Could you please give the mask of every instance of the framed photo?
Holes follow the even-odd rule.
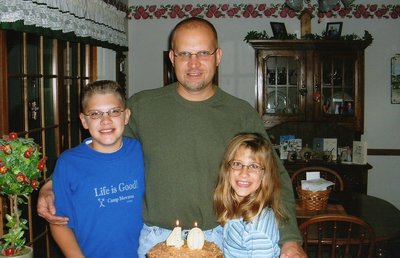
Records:
[[[394,104],[400,104],[400,54],[396,54],[395,56],[391,58],[391,103]]]
[[[326,39],[336,39],[340,37],[341,36],[342,26],[343,23],[341,22],[328,22],[326,26],[326,36],[325,34]]]
[[[356,164],[366,164],[367,162],[367,143],[363,141],[353,141],[353,148],[352,153],[353,163]]]
[[[274,37],[275,38],[282,38],[287,37],[287,33],[286,28],[284,23],[280,22],[270,22]]]

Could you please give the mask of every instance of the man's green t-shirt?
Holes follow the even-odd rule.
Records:
[[[220,164],[227,144],[235,134],[245,132],[257,132],[267,137],[262,121],[253,107],[246,102],[228,94],[217,87],[215,95],[204,101],[190,101],[183,99],[177,92],[175,83],[165,87],[152,90],[142,91],[132,96],[126,103],[133,113],[125,130],[125,135],[138,138],[142,144],[145,161],[145,169],[146,189],[143,207],[144,222],[149,225],[172,229],[178,219],[182,228],[193,228],[195,221],[203,230],[212,229],[218,225],[213,207],[213,194],[217,181]],[[295,204],[291,182],[286,170],[279,160],[279,168],[283,189],[282,199],[289,216],[289,222],[280,227],[281,243],[288,240],[301,241],[295,215]]]

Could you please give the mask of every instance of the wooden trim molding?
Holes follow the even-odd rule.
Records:
[[[4,134],[8,133],[8,103],[7,82],[8,79],[7,74],[7,50],[6,31],[2,30],[0,30],[0,109],[2,113],[0,117],[0,137]]]
[[[400,156],[400,149],[368,149],[367,151],[367,155],[385,156]]]
[[[220,18],[293,18],[297,19],[304,10],[308,10],[316,18],[340,18],[369,19],[375,18],[396,19],[400,20],[400,5],[391,4],[387,5],[379,3],[363,4],[352,4],[346,7],[343,4],[339,3],[332,9],[326,12],[320,12],[317,4],[310,3],[303,5],[303,9],[296,11],[291,9],[284,3],[272,3],[268,4],[262,3],[247,3],[243,0],[242,3],[201,4],[203,3],[195,4],[188,3],[186,4],[167,4],[135,5],[128,7],[127,14],[128,19],[142,20],[153,19],[181,19],[189,17]]]

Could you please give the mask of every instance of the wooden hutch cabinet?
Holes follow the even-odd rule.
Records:
[[[352,146],[352,142],[360,139],[364,129],[364,50],[371,43],[365,40],[250,40],[249,44],[255,49],[256,81],[256,108],[263,120],[267,131],[271,137],[279,140],[279,136],[291,134],[302,139],[303,147],[307,144],[312,147],[313,138],[337,138],[338,146]],[[348,186],[348,190],[366,192],[367,186],[367,173],[370,165],[345,165],[333,162],[312,161],[318,165],[330,167],[342,174]],[[299,168],[311,164],[298,161],[284,163],[290,173]]]
[[[264,120],[267,129],[289,121],[325,121],[332,122],[363,134],[364,78],[364,49],[369,45],[364,41],[312,40],[252,40],[248,42],[255,48],[256,60],[256,88],[257,110]]]

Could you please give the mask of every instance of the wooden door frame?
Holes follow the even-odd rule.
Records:
[[[7,82],[7,49],[6,32],[0,29],[0,109],[2,110],[2,114],[0,117],[0,137],[5,134],[8,130],[8,105]],[[0,218],[3,218],[3,214],[5,214],[5,208],[3,204],[3,198],[0,198]],[[3,224],[3,219],[0,219],[0,235],[4,235],[3,229],[4,225]]]
[[[2,114],[0,117],[0,137],[5,134],[8,130],[8,104],[7,83],[7,79],[8,81],[7,74],[7,48],[6,33],[4,30],[0,30],[0,86],[0,109],[2,110]]]

